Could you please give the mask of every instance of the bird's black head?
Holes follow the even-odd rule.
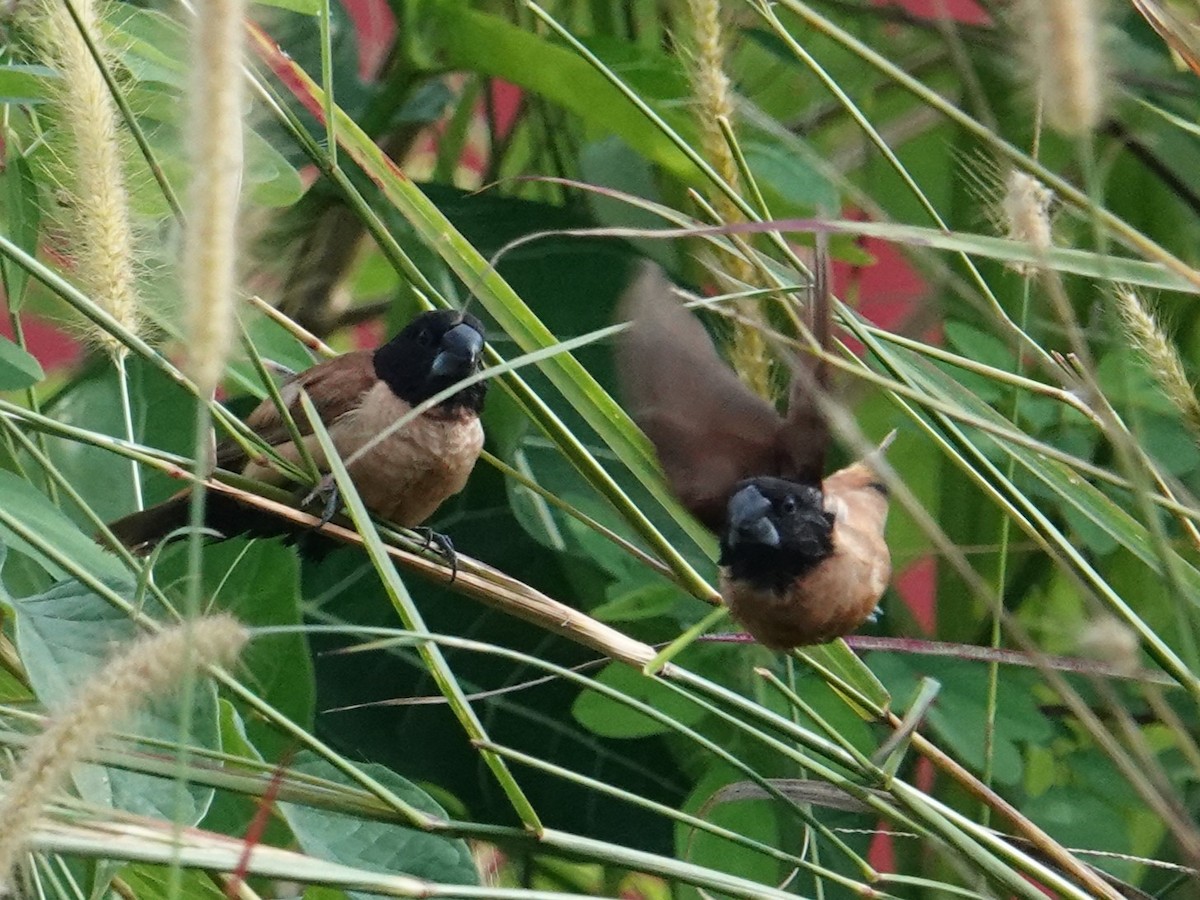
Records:
[[[437,310],[420,314],[388,342],[377,349],[373,357],[376,374],[401,398],[414,405],[422,402],[479,370],[484,342],[482,323],[474,316],[450,310]],[[481,381],[464,388],[438,405],[450,411],[464,409],[477,412],[481,409],[486,391],[486,382]]]
[[[832,534],[834,515],[825,511],[823,494],[819,487],[771,477],[761,477],[739,482],[729,501],[726,527],[721,540],[720,564],[729,567],[732,579],[748,582],[756,588],[784,591],[793,579],[804,574],[830,555],[833,550]]]

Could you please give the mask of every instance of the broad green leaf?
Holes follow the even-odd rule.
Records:
[[[773,798],[712,804],[713,795],[731,783],[745,778],[745,774],[721,762],[710,766],[698,780],[682,806],[683,810],[710,823],[733,831],[771,847],[776,847],[785,842],[781,827],[783,819]],[[675,848],[677,857],[766,884],[781,884],[788,876],[780,862],[750,848],[740,846],[679,822],[675,827]],[[704,896],[691,888],[685,888],[679,896],[698,899]]]
[[[104,25],[108,45],[116,49],[120,61],[137,81],[158,81],[181,90],[186,87],[188,54],[186,31],[176,20],[158,11],[122,4],[114,4],[106,9]]]
[[[631,146],[684,180],[693,180],[697,173],[692,163],[606,79],[575,53],[494,15],[470,9],[452,0],[428,0],[421,4],[423,50],[437,63],[451,69],[465,69],[510,81],[581,117],[599,135],[615,133]],[[645,53],[639,61],[626,58],[622,71],[632,75],[635,68],[653,69],[653,76],[646,72],[646,87],[658,98],[678,100],[687,94],[677,69],[661,56],[658,65]],[[682,110],[664,113],[680,130],[691,132],[690,120]],[[676,76],[671,79],[663,79],[664,66]]]
[[[189,457],[194,450],[194,399],[168,377],[138,356],[130,355],[127,364],[129,388],[132,404],[135,441]],[[132,511],[131,472],[129,461],[106,450],[55,437],[46,438],[51,460],[101,518],[108,522]],[[120,385],[115,371],[105,357],[68,384],[47,411],[62,423],[118,438],[127,436],[121,410]],[[153,503],[179,491],[182,483],[154,469],[141,469],[146,502]],[[69,514],[79,516],[73,507],[68,507]]]
[[[742,149],[749,167],[760,187],[769,186],[793,208],[804,209],[836,209],[840,202],[837,188],[816,169],[806,163],[805,158],[796,153],[795,149],[780,141],[768,143],[764,138],[743,143]],[[772,208],[779,209],[774,203]]]
[[[320,12],[321,0],[254,0],[258,4],[287,10],[305,15],[314,16]]]
[[[233,539],[204,546],[201,575],[202,595],[211,607],[229,611],[247,626],[299,626],[302,622],[298,563],[295,551],[276,540]],[[314,676],[308,642],[302,633],[262,635],[253,641],[240,656],[238,670],[247,684],[253,685],[256,694],[298,725],[312,728],[315,708]],[[156,571],[160,585],[185,585],[188,578],[188,555],[183,544],[165,553]],[[249,739],[269,760],[277,757],[291,746],[290,740],[261,722],[249,722]]]
[[[231,791],[218,791],[199,827],[229,835],[245,835],[255,820],[261,818],[263,798]],[[247,737],[246,724],[232,703],[222,698],[218,700],[218,710],[222,749],[226,754],[252,762],[263,762],[263,756]],[[294,837],[284,821],[272,810],[272,814],[266,818],[264,831],[261,838],[262,843],[281,847],[294,845]],[[277,764],[282,764],[287,755],[281,755]],[[247,649],[252,648],[257,639]]]
[[[16,639],[29,680],[40,702],[52,711],[58,709],[71,700],[76,690],[110,658],[140,633],[133,620],[76,580],[63,581],[40,595],[8,599],[16,613]],[[201,819],[213,795],[213,789],[190,785],[180,808],[174,781],[102,766],[82,765],[74,771],[77,787],[88,802],[193,825]],[[175,743],[181,735],[182,708],[177,697],[160,697],[134,704],[142,709],[130,723],[114,723],[115,727],[141,737]],[[208,679],[198,678],[191,708],[187,713],[189,745],[220,750],[215,687]],[[132,599],[131,583],[124,578],[107,582],[112,589]],[[156,614],[164,612],[153,603],[147,610]]]
[[[447,838],[394,824],[368,821],[324,810],[281,802],[279,808],[305,852],[322,859],[380,872],[399,872],[445,884],[479,885],[479,878],[469,848],[464,840]],[[429,795],[412,783],[380,765],[364,765],[363,770],[405,801],[422,810],[439,817],[445,817],[445,812]],[[342,784],[353,785],[333,766],[304,751],[298,755],[290,769]]]
[[[148,899],[173,897],[179,900],[223,900],[226,895],[208,872],[184,869],[178,883],[178,894],[173,894],[170,889],[173,885],[170,866],[142,863],[136,863],[122,868],[119,873],[121,880],[128,886],[131,896]]]
[[[869,659],[872,668],[897,696],[910,696],[922,674],[941,682],[941,689],[928,715],[928,721],[959,757],[977,771],[982,771],[984,762],[984,736],[987,711],[987,667],[970,661],[913,657],[896,654],[876,654]],[[996,707],[996,740],[993,765],[994,776],[1002,784],[1017,784],[1023,772],[1022,744],[1046,742],[1053,734],[1051,723],[1040,710],[1033,689],[1038,680],[1036,672],[1009,670],[1002,681]]]
[[[7,391],[21,389],[37,383],[45,377],[42,369],[36,358],[2,335],[0,335],[0,391]]]
[[[70,574],[46,553],[27,542],[3,521],[10,516],[16,528],[38,536],[84,571],[101,578],[119,578],[126,572],[116,557],[106,552],[72,522],[42,494],[26,481],[11,472],[0,470],[0,497],[4,498],[0,510],[0,540],[31,558],[56,579],[64,579]]]
[[[42,65],[18,64],[0,65],[0,103],[11,103],[24,104],[35,103],[44,99],[48,89],[47,82],[58,77],[54,70]]]
[[[604,737],[621,738],[643,738],[671,731],[670,725],[650,718],[638,711],[604,695],[593,691],[585,691],[579,695],[572,708],[575,718],[588,729]],[[606,666],[595,679],[599,683],[652,706],[659,711],[684,725],[694,725],[706,715],[702,708],[660,684],[656,678],[646,676],[624,664],[614,662]]]
[[[14,242],[29,255],[36,256],[41,215],[39,185],[29,161],[20,153],[16,141],[10,140],[7,144],[6,170],[4,176],[7,204],[7,224]],[[29,277],[24,269],[5,260],[0,265],[3,275],[8,304],[12,312],[19,312],[24,300]],[[0,380],[0,390],[6,389]]]
[[[624,590],[590,612],[593,617],[604,622],[627,622],[641,620],[666,615],[674,609],[679,597],[679,589],[673,585],[649,582],[632,585],[626,585]]]

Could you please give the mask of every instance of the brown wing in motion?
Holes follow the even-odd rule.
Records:
[[[828,389],[828,366],[818,357],[805,355],[793,359],[793,373],[785,426],[781,433],[787,470],[774,474],[803,483],[819,483],[824,475],[826,451],[829,443],[828,425],[815,397]],[[832,285],[830,258],[825,234],[817,234],[813,267],[814,277],[809,313],[808,327],[818,346],[825,352],[830,345]]]
[[[616,356],[623,393],[633,416],[655,446],[660,463],[675,494],[696,518],[716,533],[724,527],[727,501],[736,482],[748,477],[780,474],[783,420],[768,402],[751,392],[720,357],[702,324],[673,297],[670,283],[658,267],[645,264],[627,290],[619,306],[619,317],[631,321],[631,328],[618,339]]]

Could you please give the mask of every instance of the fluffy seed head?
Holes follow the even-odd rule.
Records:
[[[1143,355],[1149,369],[1173,403],[1178,407],[1193,430],[1200,433],[1200,404],[1197,400],[1196,393],[1175,347],[1162,329],[1154,313],[1148,309],[1136,292],[1127,286],[1121,286],[1115,292],[1119,313],[1134,345]]]
[[[45,730],[31,743],[4,789],[0,804],[0,891],[3,896],[43,807],[64,784],[72,767],[87,756],[102,738],[120,728],[148,699],[168,692],[179,683],[187,672],[210,665],[225,665],[236,659],[249,634],[232,616],[220,615],[191,621],[120,646],[107,663],[82,684],[71,702],[51,718]]]
[[[700,130],[705,156],[726,183],[736,189],[739,181],[739,170],[720,123],[732,123],[735,109],[729,79],[724,70],[725,54],[725,39],[720,0],[688,0],[687,7],[692,26],[692,59],[689,68],[696,120]],[[772,387],[770,360],[762,333],[752,322],[757,319],[757,306],[747,301],[739,310],[752,323],[734,322],[729,353],[731,364],[758,394],[768,396]],[[753,284],[757,278],[753,268],[740,256],[727,253],[720,263],[737,281]],[[723,193],[717,191],[712,198],[714,207],[724,222],[741,222],[745,218],[736,205]]]
[[[192,77],[189,95],[192,175],[182,265],[188,344],[187,371],[203,394],[211,394],[218,384],[230,349],[235,322],[237,217],[242,168],[243,142],[242,108],[243,88],[242,60],[244,0],[207,0],[203,10],[194,18]]]
[[[1035,178],[1019,170],[1012,170],[1005,179],[1005,190],[999,204],[1000,219],[1009,239],[1029,245],[1039,257],[1050,249],[1052,242],[1051,220],[1049,212],[1054,196],[1052,191]],[[1015,268],[1023,274],[1029,274],[1034,267],[1023,264],[1015,264]]]
[[[1092,658],[1110,665],[1123,674],[1130,675],[1136,672],[1139,667],[1139,640],[1137,634],[1127,625],[1112,615],[1104,614],[1089,621],[1081,631],[1078,642],[1078,650],[1081,655]]]
[[[1102,43],[1103,21],[1102,0],[1020,0],[1017,6],[1019,28],[1018,39],[1028,72],[1034,83],[1049,124],[1066,135],[1077,136],[1093,131],[1101,122],[1106,94],[1106,76]]]
[[[63,227],[80,288],[127,330],[136,333],[140,325],[139,305],[135,287],[134,240],[129,217],[129,200],[122,169],[117,110],[105,80],[66,5],[69,1],[95,47],[105,52],[98,5],[94,0],[44,0],[37,8],[33,26],[44,55],[61,76],[52,82],[53,97],[60,114],[63,148],[58,175],[66,202],[60,204],[65,214]],[[108,332],[98,328],[88,334],[112,354],[123,355],[127,348]]]

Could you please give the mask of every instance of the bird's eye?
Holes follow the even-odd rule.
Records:
[[[782,513],[786,515],[791,515],[796,511],[797,505],[796,498],[789,496],[782,501],[781,508]]]
[[[417,339],[420,344],[427,347],[433,343],[433,335],[431,331],[427,329],[423,329],[417,334]]]

